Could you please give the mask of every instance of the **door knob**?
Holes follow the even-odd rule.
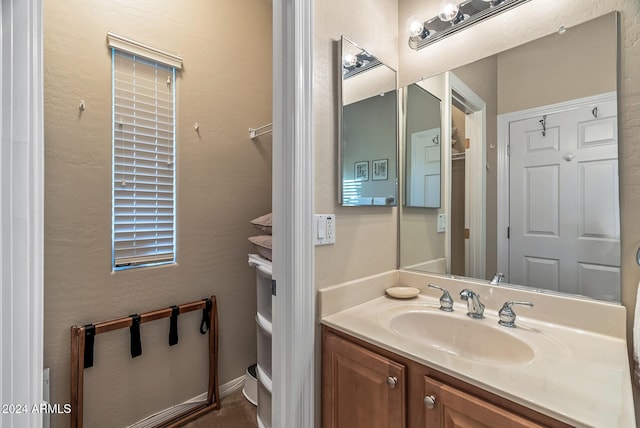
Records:
[[[424,401],[425,406],[429,409],[433,409],[435,407],[436,403],[436,397],[432,395],[428,395],[426,396],[425,396],[423,401]]]
[[[570,162],[575,156],[575,154],[573,153],[568,153],[564,155],[563,158],[565,161]]]
[[[398,382],[396,377],[391,377],[391,376],[387,378],[387,382],[388,386],[392,389],[396,388]]]

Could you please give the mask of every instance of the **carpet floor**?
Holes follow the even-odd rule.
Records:
[[[221,399],[221,408],[210,412],[195,420],[186,425],[185,428],[207,428],[211,427],[228,428],[257,428],[256,409],[243,395],[240,389]]]

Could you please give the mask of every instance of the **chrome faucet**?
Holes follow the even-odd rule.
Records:
[[[499,317],[498,323],[506,327],[516,327],[515,323],[516,317],[516,313],[512,310],[512,305],[521,305],[531,307],[535,306],[532,302],[510,301],[506,301],[503,306],[498,313]]]
[[[490,282],[490,285],[498,285],[504,281],[505,277],[506,276],[502,273],[498,272],[497,274],[496,272]]]
[[[435,288],[443,292],[440,299],[440,310],[448,312],[453,312],[453,300],[451,297],[449,292],[445,289],[436,285],[430,283],[427,285],[431,288]]]
[[[472,318],[479,319],[485,318],[483,314],[485,306],[480,302],[479,295],[472,291],[467,289],[463,289],[460,293],[461,299],[467,302],[468,311],[466,315]]]

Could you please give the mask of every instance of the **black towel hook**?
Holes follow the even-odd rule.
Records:
[[[140,331],[141,317],[137,314],[130,315],[132,320],[132,324],[130,328],[130,335],[131,333],[130,342],[130,347],[131,357],[134,358],[140,356],[142,353],[142,349]]]
[[[203,316],[200,328],[200,333],[204,335],[205,334],[209,331],[210,327],[210,319],[212,307],[212,301],[208,298],[204,299],[205,303],[205,307],[203,310]]]
[[[169,343],[169,346],[177,345],[178,341],[178,317],[180,313],[179,307],[174,305],[170,307],[172,311],[170,319]]]
[[[84,362],[84,368],[88,368],[93,367],[94,355],[95,326],[94,324],[89,324],[84,326],[85,330],[85,339]]]

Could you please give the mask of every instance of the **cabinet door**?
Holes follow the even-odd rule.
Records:
[[[445,428],[541,428],[545,427],[506,410],[430,378],[425,376],[424,388],[425,404],[425,427],[432,428],[440,427]],[[431,397],[435,403],[433,408],[427,405]]]
[[[404,366],[331,334],[324,334],[323,339],[323,428],[405,428],[405,370]]]

